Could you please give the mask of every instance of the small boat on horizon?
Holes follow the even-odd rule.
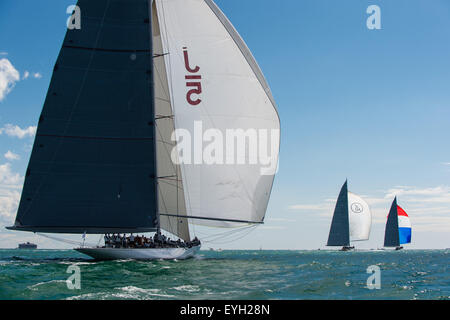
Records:
[[[37,245],[33,243],[27,242],[26,243],[22,243],[18,245],[18,249],[37,249]]]
[[[355,249],[355,247],[351,245],[351,241],[364,241],[369,239],[371,229],[372,217],[370,208],[366,201],[359,196],[348,191],[348,184],[347,180],[341,189],[336,205],[330,230],[327,246],[333,246],[342,247],[340,251],[349,251]]]
[[[411,243],[412,227],[410,219],[406,211],[397,204],[397,198],[396,196],[393,202],[388,216],[385,230],[384,249],[393,249],[397,251],[403,249],[402,244],[407,244]]]

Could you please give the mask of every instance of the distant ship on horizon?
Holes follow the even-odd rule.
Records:
[[[33,243],[27,242],[26,243],[22,243],[18,245],[18,249],[37,249],[37,245]]]

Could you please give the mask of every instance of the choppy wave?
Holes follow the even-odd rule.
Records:
[[[38,250],[34,251],[0,250],[0,299],[68,299],[72,300],[149,299],[304,299],[438,299],[450,300],[450,274],[448,267],[450,260],[449,250],[434,250],[426,251],[406,250],[402,252],[380,251],[341,252],[323,251],[202,251],[196,258],[185,261],[94,261],[73,250]],[[378,266],[381,271],[381,290],[369,290],[367,283],[369,266]],[[73,265],[80,269],[81,290],[70,290],[66,280],[73,274],[67,268]]]

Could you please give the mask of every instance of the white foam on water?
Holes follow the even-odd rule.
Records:
[[[77,300],[92,299],[96,300],[107,299],[112,295],[109,294],[104,292],[101,292],[97,293],[92,293],[84,294],[76,296],[69,297],[64,300]]]
[[[129,298],[133,298],[142,297],[139,295],[145,295],[144,297],[145,299],[145,296],[154,296],[168,298],[175,298],[175,296],[166,294],[160,289],[145,289],[134,286],[125,286],[127,287],[117,288],[115,289],[121,290],[125,292],[125,294],[129,294],[131,297]],[[116,294],[120,296],[121,293]]]
[[[192,285],[184,285],[182,286],[170,288],[179,291],[193,292],[197,292],[201,290],[200,289],[198,286]]]
[[[27,287],[29,289],[34,291],[38,290],[38,287],[43,285],[47,285],[55,283],[62,283],[66,284],[66,280],[50,280],[52,281],[40,282],[35,284]]]
[[[73,262],[67,261],[63,261],[58,264],[69,265],[75,265],[77,266],[82,265],[94,265],[98,263],[94,262]]]

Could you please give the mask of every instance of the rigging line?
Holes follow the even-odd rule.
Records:
[[[173,100],[172,71],[172,67],[170,59],[163,58],[163,66],[165,70],[167,81],[166,85],[169,90],[166,94],[170,102],[172,99],[172,104],[169,104],[171,113],[173,115],[175,115],[175,103]],[[186,189],[186,194],[183,185],[181,168],[178,164],[175,168],[177,176],[177,214],[180,210],[180,202],[179,191],[182,191],[182,195],[184,202],[184,210],[188,211],[187,210],[186,205],[186,197],[188,198],[189,208],[190,206],[189,192]],[[166,20],[164,8],[163,8],[161,13],[162,15],[164,26],[164,31],[160,26],[161,49],[164,53],[164,41],[163,32],[165,32],[167,52],[170,52],[168,41],[168,31]],[[160,10],[157,9],[156,2],[154,1],[156,18],[159,24],[159,16]],[[175,133],[176,124],[175,120],[173,120],[173,127]],[[179,181],[178,175],[181,175],[181,181]],[[189,221],[187,226],[189,234]],[[161,6],[164,7],[164,3],[161,3]],[[159,78],[161,76],[158,74]]]
[[[169,85],[162,81],[161,75],[159,71],[155,66],[155,62],[153,59],[154,71],[155,69],[158,77],[158,79],[164,91],[165,96],[168,100],[170,103],[170,93],[166,91],[165,84],[166,84],[168,88]],[[161,32],[161,28],[159,27],[161,44],[161,51],[164,51],[163,42],[163,38]],[[155,2],[154,4],[155,10],[156,10],[155,15],[158,20],[157,22],[159,23],[158,13]],[[162,65],[163,69],[166,69],[165,63],[165,59],[162,59]],[[168,54],[169,53],[165,53],[160,56],[164,56]],[[152,16],[152,24],[154,23],[153,18]],[[166,71],[166,76],[167,74],[167,69]]]
[[[169,93],[166,90],[165,85],[164,87],[165,82],[162,80],[161,76],[160,71],[156,68],[157,66],[155,62],[156,61],[153,61],[154,69],[155,70],[162,88],[163,88],[164,93],[167,99],[170,99]],[[163,60],[163,67],[165,70],[164,62]],[[170,103],[170,100],[166,100],[169,101]]]
[[[164,197],[163,198],[163,194],[161,188],[159,186],[159,182],[158,185],[158,192],[159,192],[161,196],[160,198],[162,202],[163,208],[164,206],[165,211],[167,211],[167,208]],[[159,203],[158,206],[159,208]]]
[[[158,77],[158,82],[159,80],[160,84],[163,89],[164,93],[169,100],[169,109],[170,107],[170,97],[169,93],[165,91],[165,85],[169,86],[167,85],[169,84],[164,83],[161,76],[159,71],[154,61],[153,62],[154,70],[155,70]],[[170,142],[166,142],[156,121],[155,122],[155,126],[162,141],[164,146],[164,150],[165,150],[168,157],[170,158],[171,154],[168,149],[166,145],[167,144],[174,145]],[[174,163],[172,162],[174,161],[170,161],[173,169],[176,173],[176,168]],[[173,117],[173,113],[172,110],[170,110],[172,114]],[[159,119],[155,117],[155,121]],[[175,130],[175,126],[173,129]],[[155,105],[156,107],[156,102]]]
[[[213,237],[218,235],[230,233],[239,231],[250,228],[250,227],[254,227],[254,225],[246,225],[244,226],[243,226],[231,229],[226,229],[226,231],[219,233],[220,234],[215,233],[211,235],[207,232],[201,232],[199,233],[205,235],[209,237]]]
[[[40,233],[36,233],[37,235],[53,240],[69,244],[72,244],[82,246],[83,242],[79,242],[77,241],[60,238]],[[91,243],[84,243],[86,244],[84,245],[88,244],[87,245],[92,247],[96,247],[96,245]]]
[[[204,236],[203,239],[207,239],[205,240],[223,237],[227,237],[233,234],[234,234],[256,227],[254,226],[248,226],[234,230],[228,231],[222,233],[210,235]]]
[[[87,69],[84,73],[81,85],[74,103],[72,106],[69,117],[64,129],[64,135],[67,133],[68,127],[71,120],[73,116],[75,107],[79,102],[82,90],[86,82],[88,71],[92,63],[95,51],[92,51],[90,57]],[[106,5],[102,19],[101,24],[98,30],[95,43],[95,46],[97,46],[100,38],[101,31],[103,30],[105,18],[106,18],[106,14],[110,6],[110,0],[108,0]],[[59,150],[62,144],[63,139],[60,139],[51,161],[49,167],[53,165]],[[23,214],[21,218],[22,220],[30,211],[33,203],[36,198],[33,196],[32,200],[29,203],[27,210]],[[48,176],[45,176],[44,178],[36,189],[35,195],[37,196],[45,181]]]
[[[243,228],[236,230],[230,231],[216,235],[211,235],[208,237],[206,237],[206,240],[209,241],[216,241],[216,240],[229,238],[235,235],[240,234],[250,229],[255,228],[255,226],[251,226]]]
[[[151,74],[149,78],[150,89],[151,95],[150,107],[151,121],[154,123],[153,128],[153,134],[156,138],[157,132],[156,123],[155,119],[156,111],[156,107],[157,107],[155,98],[156,94],[155,83],[155,69],[154,58],[152,57],[150,61],[151,67]],[[153,24],[153,8],[154,0],[147,0],[147,11],[149,23],[148,29],[149,33],[149,48],[152,52],[152,56],[153,55],[155,47],[153,36],[154,27]],[[159,233],[161,229],[161,216],[158,214],[159,210],[159,194],[158,190],[159,186],[158,179],[154,179],[153,186],[156,192],[153,192],[152,196],[156,203],[156,210],[154,210],[156,217],[156,222],[157,232]],[[158,157],[157,152],[158,148],[158,144],[154,142],[153,147],[153,169],[154,175],[158,176]]]
[[[165,201],[161,188],[160,189],[159,184],[158,182],[158,187],[160,195],[159,199],[161,199],[163,206],[166,212],[167,210],[168,212],[167,206],[165,202]],[[173,229],[172,222],[171,224],[171,219],[167,219],[168,221],[170,231],[171,230]],[[161,217],[160,219],[160,228],[161,226]],[[158,206],[159,208],[159,203]]]
[[[160,97],[155,97],[155,100],[158,100],[164,102],[170,103],[170,100],[165,99]]]
[[[157,64],[153,59],[153,64],[154,70],[157,76],[157,81],[159,82],[164,98],[158,97],[158,101],[165,102],[169,104],[169,112],[166,110],[158,110],[163,111],[162,114],[169,113],[172,115],[166,116],[156,115],[154,120],[167,119],[172,119],[173,116],[170,104],[170,96],[166,89],[168,85],[167,81],[164,81],[162,74],[165,70],[165,64],[163,59],[162,64]],[[155,126],[157,130],[163,144],[162,147],[159,148],[160,152],[165,152],[169,159],[171,154],[168,149],[168,145],[173,145],[165,141],[164,142],[164,137],[157,122],[155,120]],[[171,232],[175,232],[179,238],[178,221],[174,227],[173,223],[173,219],[169,218],[166,221]],[[158,184],[160,192],[160,196],[162,199],[164,208],[167,213],[168,210],[162,190],[161,185],[162,181],[158,181]],[[173,161],[168,160],[170,161],[172,170],[176,174],[171,177],[177,177],[177,169]],[[177,212],[179,211],[178,198],[178,185],[176,186],[177,206]],[[161,106],[165,107],[165,104],[161,104],[155,103],[156,106]],[[158,70],[160,65],[163,70]],[[156,22],[152,19],[152,25]],[[154,45],[159,45],[159,43],[155,44],[154,40]],[[171,185],[172,184],[165,184],[171,186]],[[154,15],[157,15],[156,11]],[[166,54],[161,55],[156,56],[162,56]],[[175,129],[173,126],[173,130]],[[161,36],[160,39],[162,40]],[[162,47],[162,41],[161,42]]]
[[[229,241],[219,242],[215,242],[218,244],[225,244],[235,242],[240,240],[248,236],[255,230],[257,229],[255,228],[252,229],[248,231],[248,232],[244,234],[240,237],[233,239]]]
[[[171,183],[166,180],[161,180],[160,183],[166,183],[164,184],[169,185],[178,189],[179,190],[184,190],[179,186]]]
[[[264,224],[264,222],[249,221],[243,220],[231,219],[219,218],[215,218],[198,216],[194,216],[188,215],[184,216],[172,214],[165,214],[159,213],[162,215],[176,217],[187,219],[200,220],[218,221],[223,222],[239,223],[244,224],[256,224],[256,225],[260,224]]]
[[[103,235],[100,235],[97,245],[98,246],[100,246],[101,241],[103,237]]]
[[[172,115],[158,115],[155,118],[155,120],[172,119],[175,117]],[[166,102],[170,103],[170,101],[163,101]]]
[[[157,54],[153,55],[153,58],[156,58],[164,56],[170,54],[168,53],[165,53],[161,54]]]
[[[249,230],[248,231],[248,232],[237,238],[226,241],[221,242],[217,241],[210,241],[206,243],[222,244],[226,244],[230,243],[235,242],[243,238],[248,236],[251,232],[252,232],[257,228],[253,228]]]
[[[162,179],[171,180],[175,180],[171,178],[175,178],[177,176],[175,175],[171,175],[169,176],[157,176],[157,179]]]
[[[161,19],[165,28],[160,28],[161,40],[163,52],[165,44],[167,51],[170,55],[171,50],[170,45],[168,28],[167,25],[165,4],[163,0],[162,2],[159,2],[161,10],[156,9],[156,14],[159,22]],[[176,103],[174,99],[173,81],[172,74],[172,63],[170,58],[166,59],[164,56],[164,58],[168,83],[169,93],[169,98],[172,102],[171,106],[172,112],[175,115]],[[183,182],[183,173],[182,168],[183,164],[179,164],[179,170],[181,177],[180,186],[179,190],[183,190],[183,196],[185,203],[186,210],[192,211],[192,203],[190,193],[189,185]],[[178,127],[178,121],[175,116],[174,120],[174,128]],[[175,55],[177,56],[183,61],[180,55]],[[193,225],[194,231],[193,229],[195,235],[195,225]],[[155,6],[156,8],[156,2],[154,2]]]
[[[189,185],[183,181],[183,165],[176,165],[176,172],[179,177],[177,184],[177,211],[179,212],[181,205],[187,213],[192,211],[192,204],[189,189]],[[161,21],[164,27],[158,29],[160,30],[162,50],[168,52],[168,56],[171,51],[169,41],[169,33],[167,25],[167,21],[165,11],[165,5],[164,1],[158,3],[160,6],[161,10],[157,9],[156,1],[154,1],[156,17],[158,19],[158,23]],[[172,115],[175,115],[176,105],[174,98],[174,94],[172,72],[172,63],[170,58],[163,57],[167,80],[167,84],[169,91],[169,98],[172,102],[170,105]],[[178,127],[178,122],[175,117],[174,122],[173,120],[174,130]],[[191,224],[194,234],[195,236],[195,225]],[[187,227],[189,233],[189,220]],[[179,193],[181,193],[181,200],[179,194]],[[177,154],[177,160],[178,158],[178,152]]]
[[[235,237],[231,237],[222,239],[217,239],[209,242],[209,243],[214,244],[221,244],[219,245],[227,244],[239,241],[244,238],[248,236],[252,233],[254,229],[251,229],[246,232],[245,232],[235,235]]]
[[[168,156],[170,160],[171,166],[174,172],[175,171],[176,173],[176,168],[174,163],[173,162],[171,158],[171,152],[168,150],[167,145],[172,145],[172,144],[163,140],[163,136],[160,129],[159,130],[159,126],[155,123],[155,126],[161,139],[162,140],[158,142],[160,142],[163,144],[165,152],[166,152],[166,156]]]

